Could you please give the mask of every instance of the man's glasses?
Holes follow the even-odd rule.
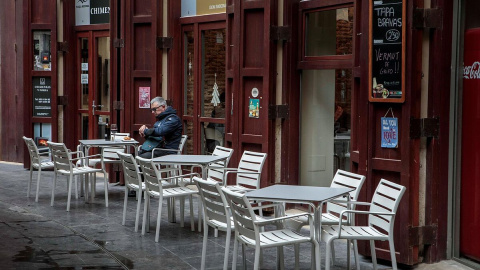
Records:
[[[151,111],[154,112],[159,108],[162,106],[158,106],[154,108],[151,108]]]

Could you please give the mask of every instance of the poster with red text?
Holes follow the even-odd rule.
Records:
[[[139,87],[139,108],[150,108],[150,87]]]

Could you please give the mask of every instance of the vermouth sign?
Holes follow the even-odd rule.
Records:
[[[480,62],[476,61],[471,65],[469,66],[465,66],[463,70],[463,75],[464,79],[480,79]]]

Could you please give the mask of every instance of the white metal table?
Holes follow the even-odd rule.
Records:
[[[314,211],[314,230],[317,241],[321,240],[320,239],[321,217],[323,204],[328,201],[336,198],[346,196],[348,201],[349,197],[348,194],[353,190],[350,188],[336,188],[326,187],[306,186],[284,185],[274,185],[263,188],[250,191],[246,193],[247,198],[252,200],[259,201],[284,202],[287,203],[302,203],[310,205]]]
[[[227,156],[200,155],[186,155],[170,154],[172,155],[167,155],[159,157],[153,158],[152,161],[156,164],[164,165],[197,166],[201,167],[202,175],[202,179],[207,179],[207,174],[208,166],[212,163],[219,161],[226,160]],[[175,207],[169,207],[169,222],[175,222]],[[173,200],[174,200],[172,197],[172,205],[174,205]]]
[[[132,139],[130,140],[116,140],[112,141],[103,139],[83,139],[79,141],[81,150],[87,158],[90,148],[97,147],[110,147],[127,146],[127,152],[129,153],[132,146],[134,149],[135,155],[137,155],[137,145],[140,143],[137,141]],[[83,189],[88,190],[88,183],[89,181],[87,177],[87,181],[85,181],[85,187],[80,189],[82,193]],[[88,165],[88,158],[84,160]],[[94,189],[92,184],[92,195]],[[91,196],[90,201],[94,198]],[[83,158],[81,161],[83,166]]]

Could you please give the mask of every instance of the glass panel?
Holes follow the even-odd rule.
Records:
[[[81,87],[80,85],[81,91],[81,103],[80,105],[81,109],[88,109],[89,107],[88,103],[89,93],[88,74],[89,66],[88,62],[89,50],[88,39],[86,38],[81,38],[80,41],[80,60],[81,58],[80,65],[80,81]]]
[[[185,121],[187,122],[184,122],[184,135],[185,133],[188,137],[186,142],[184,146],[184,150],[183,153],[186,154],[194,154],[193,143],[193,122],[189,121]]]
[[[85,113],[82,113],[81,116],[81,131],[80,129],[81,135],[81,139],[88,139],[89,129],[88,130],[89,124],[89,115]]]
[[[352,72],[349,70],[304,70],[302,73],[301,105],[300,140],[300,177],[302,185],[323,186],[329,186],[334,172],[337,168],[348,169],[350,141]]]
[[[353,18],[354,10],[352,6],[348,8],[344,8],[320,11],[307,13],[305,19],[305,56],[345,55],[348,54],[352,54],[353,42]]]
[[[98,49],[97,64],[96,72],[97,74],[96,79],[97,87],[96,96],[95,100],[96,104],[100,106],[95,109],[103,111],[110,111],[110,90],[109,86],[110,74],[110,65],[109,67],[110,59],[110,47],[109,45],[110,41],[110,37],[101,37],[97,39]]]
[[[225,63],[226,59],[225,48],[225,29],[216,29],[214,30],[206,30],[202,32],[202,86],[201,93],[202,97],[201,110],[201,116],[206,117],[225,119]],[[204,129],[205,145],[203,152],[212,153],[216,145],[224,145],[224,123],[205,123]]]
[[[185,32],[184,39],[184,55],[185,59],[184,66],[184,100],[184,115],[193,115],[194,101],[194,39],[192,30],[187,32]]]
[[[51,71],[51,31],[33,31],[33,54],[34,58],[33,63],[33,69],[41,71]]]

